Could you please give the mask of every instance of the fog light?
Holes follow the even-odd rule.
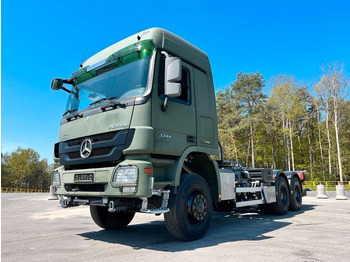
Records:
[[[121,188],[122,193],[134,193],[136,191],[136,187],[122,187],[122,190]]]
[[[124,166],[122,167],[118,167],[114,173],[113,176],[112,181],[112,185],[117,186],[118,186],[125,184],[137,185],[138,175],[138,168],[135,166]]]
[[[61,185],[60,175],[58,171],[53,171],[52,174],[52,185],[55,187],[60,187]]]

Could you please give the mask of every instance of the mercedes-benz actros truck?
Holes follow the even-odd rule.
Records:
[[[92,218],[97,225],[107,230],[116,230],[126,227],[132,220],[136,211],[158,215],[163,214],[168,232],[177,239],[189,241],[201,238],[208,229],[213,210],[227,210],[245,206],[258,205],[261,211],[282,215],[291,210],[300,210],[302,203],[302,185],[297,173],[263,168],[244,168],[236,162],[222,160],[218,134],[215,93],[211,68],[208,57],[203,51],[169,31],[159,28],[152,28],[133,35],[110,46],[89,58],[68,79],[54,78],[51,84],[52,89],[68,92],[68,100],[60,125],[58,142],[54,146],[55,160],[61,164],[52,174],[52,193],[58,197],[60,206],[64,208],[89,204]]]

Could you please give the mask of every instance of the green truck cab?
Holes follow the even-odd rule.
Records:
[[[55,90],[63,90],[69,94],[66,109],[60,124],[59,139],[54,148],[55,159],[62,165],[52,173],[52,193],[59,198],[61,207],[70,207],[89,204],[92,217],[96,224],[105,229],[119,229],[128,225],[136,212],[156,214],[164,214],[166,226],[171,235],[178,239],[190,241],[202,237],[208,228],[213,208],[220,210],[244,205],[258,204],[276,213],[286,213],[291,207],[293,198],[297,209],[301,207],[301,196],[296,196],[296,191],[301,192],[301,183],[293,182],[282,172],[274,172],[268,169],[245,169],[224,160],[214,161],[211,156],[219,156],[219,147],[215,95],[210,64],[206,54],[193,45],[179,37],[161,28],[152,28],[131,36],[105,49],[88,59],[67,79],[54,78],[50,87]],[[292,174],[293,181],[299,179]]]

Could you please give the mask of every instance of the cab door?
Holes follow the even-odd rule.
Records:
[[[152,122],[154,130],[154,154],[162,154],[167,155],[180,156],[187,147],[196,145],[196,135],[197,129],[195,104],[193,84],[193,70],[192,66],[182,61],[181,95],[175,98],[169,98],[167,109],[163,112],[161,107],[165,100],[164,89],[165,56],[158,53],[156,61],[152,95]]]

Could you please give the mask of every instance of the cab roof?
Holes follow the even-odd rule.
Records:
[[[174,34],[164,29],[160,28],[152,28],[145,30],[128,37],[108,47],[97,53],[88,59],[83,63],[83,67],[87,67],[92,66],[105,60],[114,53],[126,47],[137,43],[141,40],[152,40],[156,47],[162,49],[171,53],[176,56],[178,56],[187,61],[191,63],[205,71],[210,71],[210,67],[208,57],[204,52],[190,43]]]

